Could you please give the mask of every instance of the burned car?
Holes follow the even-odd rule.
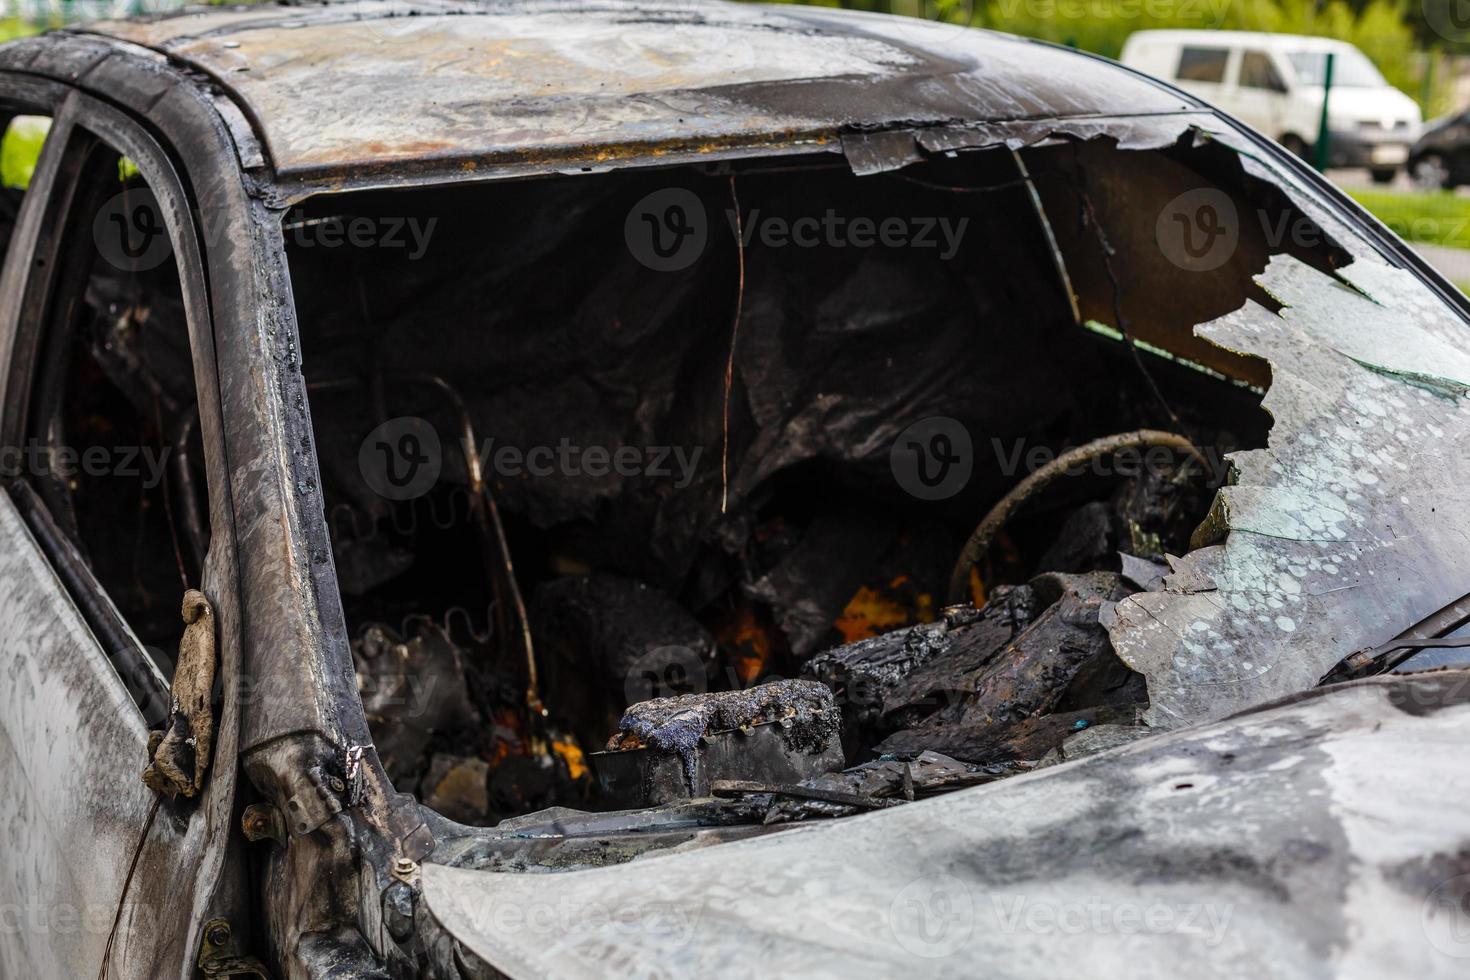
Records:
[[[7,125],[50,120],[32,179],[0,209],[4,572],[0,728],[6,835],[0,975],[20,977],[366,977],[1057,974],[1082,962],[1106,975],[1454,975],[1470,951],[1470,777],[1460,759],[1470,726],[1461,630],[1470,617],[1467,301],[1380,226],[1281,149],[1169,86],[1071,50],[923,21],[812,8],[681,2],[373,2],[203,9],[75,29],[0,46],[0,102]]]

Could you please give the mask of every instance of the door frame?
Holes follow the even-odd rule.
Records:
[[[204,788],[195,800],[159,802],[139,825],[130,866],[106,949],[110,977],[193,976],[204,922],[222,916],[241,928],[248,927],[252,905],[238,825],[238,743],[241,648],[240,581],[222,416],[204,226],[187,179],[171,155],[140,119],[73,87],[0,70],[0,101],[53,119],[31,185],[24,197],[0,281],[0,445],[19,447],[25,441],[32,381],[40,365],[71,229],[87,152],[100,141],[134,162],[156,200],[177,259],[198,400],[212,533],[199,585],[216,609],[218,716],[214,753]],[[135,716],[123,722],[128,729],[162,725],[156,705],[168,684],[37,497],[21,485],[7,502],[24,518],[39,555],[55,573],[55,584],[73,603],[96,643],[97,660],[84,657],[75,683],[89,687],[124,681]],[[123,738],[115,765],[117,799],[139,797],[147,752]],[[83,757],[106,757],[106,748],[77,747]]]

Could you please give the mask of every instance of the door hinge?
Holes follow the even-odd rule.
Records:
[[[200,972],[207,978],[256,977],[266,980],[271,980],[270,974],[258,959],[238,952],[231,927],[228,921],[221,917],[208,921],[204,928],[197,964]]]

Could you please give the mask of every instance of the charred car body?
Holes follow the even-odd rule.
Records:
[[[9,841],[0,880],[20,904],[0,948],[5,976],[425,976],[1054,974],[1083,958],[1108,973],[1449,973],[1464,954],[1470,842],[1461,751],[1470,721],[1455,632],[1467,621],[1465,301],[1299,162],[1183,94],[1100,60],[1030,42],[897,18],[741,5],[348,3],[204,10],[64,32],[0,47],[0,108],[51,123],[30,188],[5,211],[3,444],[21,464],[0,504],[5,581],[0,761]],[[97,446],[159,462],[131,471]]]

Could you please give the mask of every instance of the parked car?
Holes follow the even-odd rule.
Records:
[[[1305,157],[1311,159],[1320,128],[1327,54],[1333,54],[1332,86],[1328,97],[1329,167],[1368,167],[1374,182],[1387,183],[1407,160],[1422,117],[1416,102],[1388,84],[1369,59],[1350,43],[1325,38],[1285,34],[1192,30],[1151,30],[1132,33],[1121,54],[1122,63],[1169,81],[1211,103]]]
[[[70,29],[0,46],[0,124],[46,133],[32,174],[0,197],[0,826],[0,976],[18,978],[409,978],[721,976],[1158,976],[1463,976],[1470,911],[1470,685],[1460,639],[1470,590],[1470,303],[1302,161],[1187,94],[1106,60],[1056,46],[902,18],[782,4],[357,1],[201,9]]]
[[[1408,169],[1415,184],[1425,190],[1451,189],[1470,182],[1470,111],[1460,111],[1426,123],[1422,134],[1410,150]]]

